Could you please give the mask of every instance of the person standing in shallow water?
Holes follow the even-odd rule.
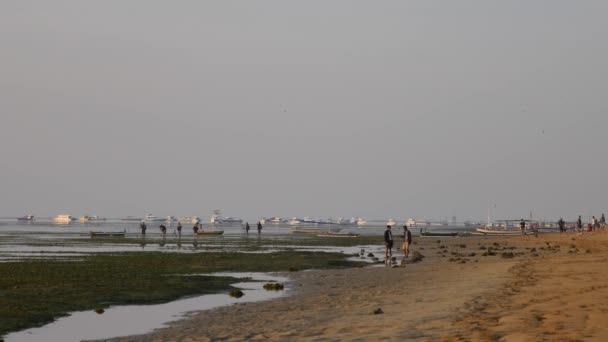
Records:
[[[393,240],[392,232],[391,230],[391,226],[387,225],[386,230],[384,233],[385,247],[386,245],[385,252],[385,260],[388,262],[392,256]]]
[[[245,226],[246,234],[248,235],[250,228],[250,226],[248,222],[246,222]]]
[[[179,221],[176,228],[178,237],[181,237],[182,226],[180,222]]]
[[[262,225],[260,221],[258,221],[257,226],[258,234],[261,234],[262,229]]]
[[[159,227],[161,231],[162,237],[165,238],[166,234],[166,230],[167,230],[166,226],[163,224],[162,223]]]
[[[147,227],[146,226],[145,222],[143,221],[141,221],[140,225],[141,235],[144,236],[145,236]]]
[[[409,248],[411,244],[412,240],[412,237],[411,232],[407,227],[407,225],[404,225],[403,228],[404,229],[403,234],[404,241],[402,247],[403,253],[405,258],[409,257]]]

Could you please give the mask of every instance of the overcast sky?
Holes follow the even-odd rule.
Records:
[[[0,3],[0,215],[95,214],[112,217],[147,214],[209,216],[212,209],[222,209],[225,215],[253,218],[272,215],[289,216],[391,218],[485,218],[489,207],[497,218],[541,217],[554,218],[596,214],[608,210],[606,136],[608,125],[608,1],[426,1],[150,1],[47,1],[5,0]]]

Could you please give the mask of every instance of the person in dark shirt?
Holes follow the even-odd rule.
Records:
[[[140,227],[142,236],[144,236],[146,233],[146,229],[147,229],[146,225],[144,221],[143,220],[140,224]]]
[[[176,228],[178,237],[181,237],[182,226],[180,222],[179,221]]]
[[[162,223],[159,227],[161,231],[161,233],[163,237],[163,239],[166,235],[166,231],[167,229],[165,225],[163,224]]]
[[[582,226],[583,226],[581,217],[580,214],[577,220],[577,230],[580,231],[582,230]]]
[[[565,223],[563,219],[564,218],[560,218],[558,222],[558,224],[560,232],[561,233],[565,231]]]
[[[392,256],[393,240],[392,232],[391,230],[391,226],[387,224],[387,228],[384,234],[384,239],[386,248],[385,249],[385,261],[389,261]]]
[[[248,222],[247,221],[245,226],[246,234],[248,234],[250,229],[250,226]]]
[[[257,226],[258,234],[261,234],[262,226],[261,222],[258,221]]]
[[[525,235],[525,230],[526,224],[524,220],[522,219],[521,218],[520,225],[520,230],[522,235]]]

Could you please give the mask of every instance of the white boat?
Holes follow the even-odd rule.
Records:
[[[360,226],[367,225],[367,221],[366,221],[362,218],[358,218],[356,222],[357,225]]]
[[[210,223],[213,224],[218,225],[223,223],[221,216],[221,211],[219,210],[214,210],[212,213],[210,220]]]
[[[72,215],[58,215],[53,218],[53,222],[55,223],[66,224],[70,223],[76,219],[71,216]]]
[[[290,225],[298,225],[302,223],[302,221],[295,217],[293,217],[289,222]]]
[[[233,224],[240,224],[244,221],[241,219],[236,217],[232,217],[226,216],[228,217],[224,217],[223,220],[224,223]]]
[[[342,218],[342,217],[337,218],[339,219],[333,220],[332,220],[331,224],[340,225],[352,225],[356,224],[356,221],[352,219],[350,221]]]
[[[83,223],[88,222],[93,222],[104,221],[107,219],[97,216],[98,215],[88,216],[87,215],[79,217],[78,221]]]
[[[279,217],[272,217],[272,218],[265,220],[267,224],[279,224],[283,223],[283,220]]]
[[[386,225],[395,226],[396,226],[397,222],[395,220],[391,219],[389,219],[387,223],[386,224]]]
[[[522,235],[521,231],[520,230],[508,229],[510,230],[502,229],[481,228],[477,228],[475,231],[477,234],[499,236],[513,236]],[[527,230],[526,229],[525,234],[534,234],[534,232]]]
[[[170,224],[177,221],[177,219],[173,216],[167,216],[165,222],[169,223]]]
[[[179,222],[184,223],[188,223],[195,224],[201,221],[200,217],[196,216],[191,216],[193,217],[183,217],[178,220]]]
[[[145,218],[144,216],[144,221],[147,222],[162,222],[166,220],[165,218],[161,218],[153,215],[151,214],[146,214]]]

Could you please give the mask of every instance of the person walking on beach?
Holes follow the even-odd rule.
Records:
[[[565,223],[563,219],[564,218],[560,218],[558,222],[559,229],[560,233],[563,233],[565,230]]]
[[[403,234],[404,241],[402,247],[403,253],[405,258],[409,258],[409,246],[411,245],[412,239],[411,230],[410,232],[406,224],[405,226],[404,224],[403,229],[404,229]]]
[[[245,226],[246,234],[248,235],[250,228],[250,226],[248,222],[246,222]]]
[[[600,228],[604,228],[604,227],[606,224],[606,220],[604,215],[602,212],[602,214],[599,221],[600,227]]]
[[[523,217],[520,222],[520,230],[522,235],[525,235],[525,230],[526,224],[524,220],[523,221]]]
[[[580,215],[579,214],[577,221],[577,230],[580,231],[582,230],[582,220]]]
[[[387,225],[387,229],[384,233],[384,239],[386,248],[385,249],[385,260],[387,263],[390,262],[390,258],[392,257],[393,239],[392,233],[390,225]]]
[[[262,229],[262,225],[260,221],[258,221],[257,226],[258,234],[261,234]]]
[[[145,236],[147,227],[146,226],[145,222],[143,221],[142,220],[140,224],[141,234],[143,236]]]
[[[181,237],[182,226],[180,222],[179,221],[176,228],[178,237]]]

